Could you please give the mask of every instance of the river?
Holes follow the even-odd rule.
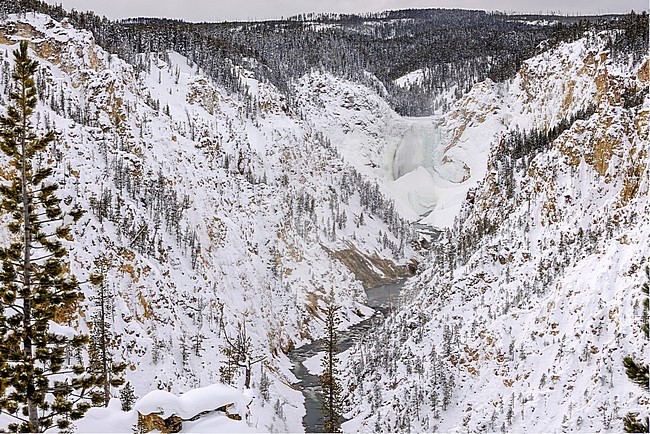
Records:
[[[289,357],[293,364],[292,371],[299,381],[295,384],[302,392],[305,397],[306,414],[303,419],[303,425],[308,433],[317,432],[322,432],[323,417],[321,411],[320,381],[318,376],[309,373],[303,362],[321,351],[321,341],[315,341],[309,344],[300,347],[290,352]],[[376,310],[373,316],[343,331],[338,332],[338,340],[337,345],[340,352],[344,352],[357,342],[373,327],[377,325],[377,321],[383,321],[384,316],[397,302],[399,294],[404,282],[399,282],[370,289],[366,291],[368,299],[368,305]]]

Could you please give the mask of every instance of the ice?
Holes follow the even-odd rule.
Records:
[[[419,167],[430,168],[434,167],[434,157],[438,152],[441,141],[440,131],[433,126],[431,119],[423,122],[415,122],[404,135],[398,144],[395,153],[393,164],[393,179],[398,179],[406,174],[415,170]]]

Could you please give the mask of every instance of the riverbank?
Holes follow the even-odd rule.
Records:
[[[310,371],[303,362],[318,355],[321,350],[321,342],[317,340],[309,344],[299,347],[289,353],[289,358],[293,364],[292,371],[299,381],[294,385],[301,390],[305,398],[306,414],[303,419],[303,425],[307,433],[322,432],[322,426],[323,420],[321,412],[320,380],[314,369]],[[365,336],[367,332],[377,326],[394,307],[397,303],[404,281],[380,286],[366,290],[369,306],[375,310],[374,314],[367,319],[345,330],[339,331],[337,345],[339,350],[339,354],[344,352]]]

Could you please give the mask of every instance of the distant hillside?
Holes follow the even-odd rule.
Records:
[[[415,9],[363,15],[308,14],[282,21],[191,24],[180,21],[144,18],[113,22],[90,13],[68,12],[59,7],[48,5],[38,0],[7,0],[2,6],[6,12],[14,12],[35,10],[58,19],[68,18],[78,27],[90,30],[103,48],[137,66],[137,53],[175,50],[198,64],[223,86],[235,90],[239,85],[226,66],[229,62],[246,65],[260,80],[269,81],[282,90],[288,90],[292,80],[315,69],[359,82],[386,93],[390,104],[401,114],[413,116],[427,115],[448,107],[453,101],[450,95],[460,95],[474,84],[487,78],[500,81],[513,76],[523,60],[539,52],[541,42],[548,40],[555,41],[578,36],[590,25],[607,28],[623,18],[615,15],[586,17],[530,16],[448,9]],[[396,85],[395,80],[414,71],[423,71],[422,80],[411,86]],[[647,33],[639,35],[647,41]]]

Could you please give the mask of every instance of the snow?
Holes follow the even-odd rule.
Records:
[[[63,336],[71,340],[78,333],[73,327],[67,326],[62,325],[50,320],[48,323],[50,332],[59,335]]]
[[[406,284],[407,304],[363,345],[353,348],[342,377],[352,391],[344,431],[472,432],[477,431],[538,432],[614,432],[622,430],[622,416],[631,410],[648,414],[647,395],[626,378],[621,360],[627,355],[647,358],[650,348],[640,329],[641,291],[650,252],[650,164],[648,160],[648,96],[641,108],[621,109],[609,94],[648,84],[635,82],[635,71],[620,65],[592,63],[604,46],[604,39],[591,36],[528,60],[517,77],[506,85],[483,82],[462,98],[440,127],[444,132],[463,131],[453,140],[456,152],[469,154],[469,143],[483,141],[488,155],[465,160],[473,172],[484,157],[487,162],[469,200],[463,202],[454,225],[457,237],[469,245],[443,242],[418,276]],[[593,101],[601,102],[595,114],[585,121],[577,121],[552,144],[551,149],[537,155],[526,170],[516,171],[513,197],[508,198],[498,185],[495,155],[500,142],[490,137],[516,125],[527,130],[538,125],[551,125]],[[453,256],[465,250],[469,252],[467,261],[454,262]],[[595,82],[607,79],[610,87],[596,87]],[[491,232],[484,230],[486,220],[494,225]],[[448,393],[448,405],[440,405],[444,396]]]
[[[137,415],[136,411],[124,412],[121,409],[120,399],[112,398],[107,407],[93,407],[87,412],[83,419],[74,423],[76,431],[86,433],[129,432],[132,430],[133,426],[137,424]],[[56,430],[51,431],[56,433]]]
[[[395,85],[404,88],[408,89],[414,86],[418,86],[422,84],[425,76],[425,70],[419,69],[414,71],[410,72],[403,76],[398,78],[393,81]]]
[[[34,37],[30,53],[40,61],[39,82],[46,97],[38,106],[39,125],[56,129],[60,134],[51,155],[62,198],[68,196],[88,211],[74,229],[74,241],[68,244],[72,271],[84,282],[101,255],[109,265],[105,282],[115,295],[115,314],[111,321],[117,337],[113,355],[127,363],[126,377],[140,397],[159,389],[177,395],[220,382],[219,368],[225,363],[223,335],[234,336],[239,324],[245,324],[255,354],[265,357],[271,380],[270,401],[265,403],[258,391],[262,364],[252,368],[251,423],[261,431],[301,431],[304,396],[290,386],[294,379],[284,351],[322,336],[324,330],[316,315],[332,290],[335,294],[343,327],[362,321],[366,296],[362,284],[328,252],[353,247],[367,255],[377,254],[398,263],[414,254],[407,243],[402,255],[382,243],[381,233],[396,247],[401,243],[383,216],[371,213],[362,205],[355,171],[287,106],[287,98],[271,85],[257,82],[242,66],[233,66],[254,101],[254,115],[246,116],[246,98],[219,88],[189,60],[175,52],[141,55],[142,72],[94,44],[92,35],[38,14],[8,16],[8,22],[23,22],[24,26],[2,26],[7,36],[0,45],[0,51],[11,53],[20,37]],[[93,288],[83,285],[85,302],[80,305],[81,317],[68,327],[86,331],[93,311]],[[162,209],[171,209],[173,196],[183,211],[167,222],[160,216]],[[331,237],[332,221],[344,215],[346,223]],[[232,379],[237,388],[243,388],[243,369]],[[10,71],[12,59],[2,56],[3,71]],[[93,412],[87,417],[111,420],[111,416]],[[354,221],[363,212],[366,223],[358,228]],[[85,431],[100,430],[103,423],[90,424]],[[209,430],[211,425],[198,421],[194,428]],[[133,421],[125,421],[121,431],[129,431]],[[344,203],[341,197],[343,188],[351,190]],[[97,208],[104,203],[106,212],[99,218]],[[313,210],[305,211],[306,200],[313,201]],[[71,333],[67,326],[55,326],[57,331]],[[9,29],[24,32],[15,36]],[[9,236],[0,230],[3,241]]]
[[[397,418],[415,414],[412,394],[424,381],[405,367],[419,357],[428,376],[437,369],[428,362],[433,347],[440,349],[445,325],[454,326],[455,349],[468,363],[439,361],[458,380],[449,407],[436,422],[413,419],[412,431],[497,431],[506,419],[509,398],[517,402],[512,431],[608,430],[621,428],[613,420],[623,412],[623,403],[638,395],[616,362],[625,354],[646,354],[634,325],[642,265],[650,255],[647,152],[648,98],[639,113],[608,104],[596,85],[596,77],[630,74],[629,67],[600,62],[597,56],[606,35],[575,41],[526,61],[520,73],[508,83],[479,82],[446,112],[425,118],[401,118],[375,91],[327,74],[307,74],[294,84],[298,101],[288,108],[286,96],[239,65],[233,65],[252,102],[218,87],[187,59],[175,52],[142,55],[143,73],[95,45],[91,35],[37,14],[6,19],[34,27],[32,54],[38,58],[46,41],[57,55],[39,59],[42,67],[40,82],[49,98],[39,104],[38,116],[61,134],[51,154],[62,197],[68,196],[89,211],[74,229],[75,241],[69,244],[72,270],[84,281],[101,254],[110,264],[105,280],[115,293],[116,358],[127,361],[127,377],[141,397],[135,408],[189,414],[233,400],[240,415],[249,406],[248,420],[234,421],[217,412],[185,425],[186,432],[301,432],[304,396],[289,385],[295,380],[285,350],[324,335],[318,315],[328,294],[334,291],[344,328],[361,320],[366,296],[358,280],[327,252],[350,247],[399,262],[415,256],[408,242],[401,257],[378,241],[384,233],[397,246],[400,242],[379,214],[368,215],[355,185],[344,201],[341,195],[356,173],[378,184],[404,218],[440,228],[453,228],[460,214],[468,232],[480,222],[500,216],[495,232],[480,240],[469,239],[473,253],[466,264],[447,270],[441,258],[421,259],[421,274],[407,285],[413,299],[382,330],[389,338],[375,341],[377,354],[403,362],[393,370],[359,377],[346,430],[369,431],[377,426],[394,432]],[[503,134],[514,129],[553,125],[595,100],[602,104],[599,114],[572,127],[516,181],[518,196],[508,216],[488,164]],[[253,368],[251,389],[244,394],[241,371],[234,377],[235,388],[218,385],[226,335],[233,336],[244,323],[254,351],[267,359]],[[93,408],[76,426],[80,432],[131,432],[137,412],[122,412],[114,398],[108,408]],[[74,330],[87,330],[93,289],[85,287],[80,320],[70,325],[51,324],[55,332],[70,336]],[[160,219],[155,204],[170,205],[172,196],[186,199],[175,231]],[[595,170],[592,143],[617,143],[604,174]],[[373,354],[352,349],[342,356],[348,381]],[[272,378],[267,402],[258,391],[262,369]],[[579,248],[581,229],[598,235],[590,248]],[[6,35],[0,52],[13,50],[22,34]],[[639,178],[638,194],[624,203],[622,196]],[[330,234],[336,214],[346,216],[347,224]],[[319,355],[304,362],[310,372],[319,372]],[[525,288],[541,276],[546,280],[537,293]],[[407,86],[425,72],[415,71],[399,82]],[[142,227],[146,229],[148,248],[137,246]],[[107,213],[100,218],[95,210],[107,199]],[[370,404],[376,386],[384,398]],[[252,104],[255,114],[247,118],[245,105]],[[78,121],[82,113],[91,119],[84,126]],[[353,224],[362,212],[367,224]],[[557,246],[562,242],[573,246],[562,252]],[[486,428],[495,414],[497,426]],[[471,191],[476,203],[466,201]]]
[[[556,25],[557,24],[561,22],[557,20],[518,20],[515,22],[517,22],[533,26],[543,26],[543,27]]]
[[[393,181],[387,180],[386,185],[392,196],[396,198],[398,208],[404,215],[413,220],[417,220],[420,216],[425,215],[433,210],[439,202],[440,195],[435,175],[424,167],[419,166]]]
[[[231,386],[220,384],[215,384],[207,387],[193,389],[178,396],[163,390],[152,391],[138,401],[135,405],[134,409],[144,415],[154,413],[158,414],[162,411],[161,417],[164,419],[172,415],[176,415],[184,419],[189,419],[205,411],[212,411],[227,405],[233,405],[227,410],[232,414],[246,415],[246,407],[252,399]]]
[[[595,82],[589,79],[591,71],[584,68],[583,60],[591,53],[597,41],[582,39],[574,42],[561,44],[552,55],[548,52],[526,61],[520,73],[507,83],[495,83],[489,80],[479,83],[454,103],[448,112],[427,118],[407,118],[397,115],[379,95],[361,85],[344,81],[327,74],[313,73],[302,78],[296,85],[300,103],[312,123],[336,145],[343,158],[367,176],[379,180],[384,187],[383,191],[395,200],[402,215],[409,220],[440,228],[450,228],[468,193],[485,177],[489,152],[503,134],[514,129],[555,124],[592,101],[596,90]],[[419,69],[397,80],[404,85],[416,81],[424,72]],[[413,171],[418,173],[403,182],[392,182]],[[558,62],[549,62],[551,56],[561,56]],[[432,175],[428,178],[420,167],[425,169]]]
[[[184,419],[189,419],[205,411],[210,412],[228,404],[235,404],[227,410],[232,414],[239,414],[244,417],[239,421],[229,418],[222,412],[216,412],[207,414],[194,421],[183,421],[183,432],[192,433],[232,433],[263,432],[257,430],[246,421],[247,412],[246,408],[251,399],[239,391],[229,386],[221,384],[215,384],[207,387],[192,390],[178,396],[165,391],[152,391],[136,402],[133,410],[126,412],[122,411],[120,401],[113,398],[105,409],[96,407],[90,409],[82,420],[75,422],[75,432],[94,433],[119,432],[131,432],[138,420],[138,412],[144,415],[155,413],[159,415],[164,419],[172,415],[178,416]]]
[[[238,421],[233,420],[224,415],[215,414],[196,421],[186,422],[183,425],[183,433],[234,433],[266,432],[266,429],[254,429],[248,424]]]
[[[367,176],[378,180],[383,187],[383,192],[396,201],[396,205],[403,217],[415,222],[432,213],[433,225],[443,227],[449,224],[468,190],[482,174],[481,169],[487,157],[487,148],[482,152],[469,145],[465,146],[466,152],[448,148],[449,144],[440,126],[442,118],[438,116],[419,118],[402,117],[396,114],[379,95],[360,85],[344,81],[325,74],[310,74],[296,84],[303,110],[310,114],[309,118],[337,147],[343,158]]]

